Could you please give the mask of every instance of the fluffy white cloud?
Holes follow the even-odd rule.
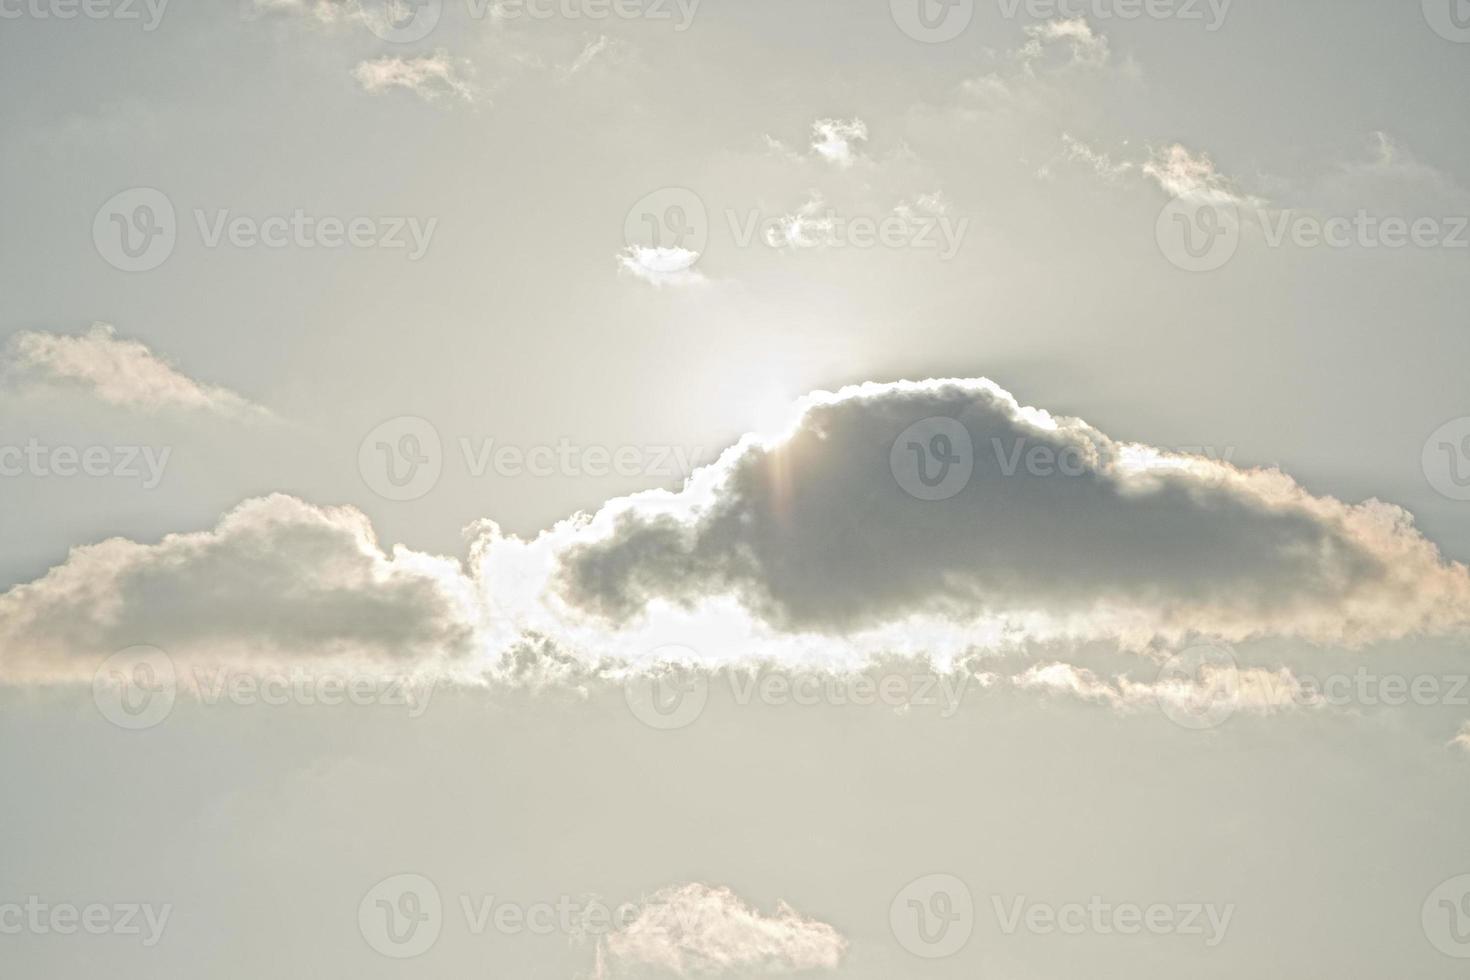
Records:
[[[139,643],[157,646],[183,660],[309,662],[315,658],[357,658],[367,662],[431,660],[467,652],[473,637],[475,596],[456,562],[399,548],[385,556],[365,516],[351,508],[317,508],[281,494],[245,502],[223,518],[214,530],[169,535],[154,545],[114,539],[73,549],[66,562],[36,580],[0,595],[0,668],[8,678],[86,674],[113,651]]]
[[[0,376],[13,388],[78,388],[111,405],[147,411],[175,409],[209,412],[237,418],[269,418],[271,413],[228,389],[199,382],[185,375],[138,340],[119,338],[113,326],[97,322],[83,335],[67,335],[25,330],[12,335],[0,360]]]
[[[645,901],[634,919],[600,943],[595,976],[601,980],[644,967],[679,976],[767,973],[785,973],[822,968],[831,970],[839,964],[848,943],[831,925],[803,917],[785,903],[778,903],[775,914],[767,916],[744,902],[728,888],[692,883],[661,889]]]
[[[812,150],[825,160],[841,168],[850,167],[857,157],[854,142],[868,140],[868,127],[861,119],[844,120],[828,118],[813,122]]]
[[[386,56],[359,63],[353,71],[353,76],[367,93],[377,94],[395,88],[406,89],[429,102],[446,95],[472,103],[476,97],[474,89],[466,76],[471,71],[469,62],[452,58],[442,49],[431,54],[414,57]]]
[[[699,252],[681,247],[635,246],[626,246],[617,255],[620,267],[640,279],[656,286],[673,285],[693,285],[706,281],[702,273],[693,267],[700,257]]]

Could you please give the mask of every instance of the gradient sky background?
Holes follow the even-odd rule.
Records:
[[[1116,439],[1282,469],[1317,497],[1400,504],[1448,560],[1470,560],[1469,504],[1438,492],[1421,454],[1439,426],[1468,414],[1470,248],[1270,247],[1259,215],[1470,216],[1470,140],[1459,105],[1470,80],[1470,47],[1433,30],[1437,4],[1233,2],[1221,21],[1109,17],[1101,0],[1043,20],[980,0],[965,31],[942,44],[906,36],[886,3],[701,0],[685,30],[674,19],[474,18],[463,0],[447,0],[431,35],[405,44],[377,38],[345,2],[172,2],[159,22],[11,17],[0,32],[0,336],[78,335],[103,322],[203,385],[223,386],[260,409],[183,411],[113,405],[86,384],[25,384],[12,349],[0,380],[0,442],[171,447],[164,481],[0,477],[0,592],[39,579],[80,544],[210,530],[241,501],[271,493],[362,510],[381,543],[470,563],[466,526],[485,518],[526,539],[620,495],[681,484],[681,473],[471,475],[458,443],[670,448],[707,463],[746,433],[777,428],[798,396],[867,381],[989,377],[1027,404],[1084,420]],[[1464,969],[1425,938],[1419,906],[1438,882],[1469,870],[1470,758],[1452,742],[1469,706],[1243,712],[1205,733],[1082,697],[978,690],[948,719],[927,708],[731,706],[719,695],[688,729],[660,733],[638,722],[617,687],[441,690],[421,719],[391,707],[181,706],[158,728],[123,733],[99,717],[88,686],[15,683],[0,690],[0,904],[37,893],[62,901],[172,901],[177,911],[157,948],[119,937],[0,936],[0,956],[22,977],[593,976],[594,943],[569,938],[466,934],[456,896],[489,892],[525,903],[587,893],[633,902],[675,882],[721,883],[769,916],[781,901],[847,937],[841,977],[1451,977]],[[992,893],[1048,901],[1220,902],[1238,906],[1227,940],[1211,950],[1189,937],[1000,935],[989,908]],[[742,247],[729,218],[790,216],[815,199],[849,217],[927,208],[966,228],[958,250]],[[206,247],[193,211],[238,215],[403,216],[436,223],[427,252]],[[1463,671],[1463,632],[1379,639],[1351,652],[1287,637],[1253,636],[1239,656],[1263,668],[1453,676]],[[383,876],[424,873],[454,907],[433,950],[403,962],[376,955],[356,929],[357,901]],[[627,221],[647,194],[689,189],[706,210],[695,280],[656,284],[620,266]],[[889,930],[888,904],[907,881],[935,871],[963,877],[977,900],[975,937],[946,960],[910,956]],[[135,186],[161,190],[178,212],[178,245],[158,269],[130,274],[109,265],[92,240],[98,208]],[[428,419],[443,441],[442,476],[425,496],[397,502],[375,493],[359,467],[359,444],[381,423],[404,415]],[[1155,223],[1187,177],[1189,191],[1224,194],[1247,214],[1234,258],[1205,274],[1171,264]],[[1132,670],[1134,654],[1089,642],[1062,658],[1102,672]],[[865,131],[824,156],[813,143],[822,119]],[[1006,673],[1061,656],[1051,648],[1005,653]],[[424,82],[374,89],[371,80],[418,66]],[[194,614],[161,594],[157,616]],[[1080,544],[1037,538],[1037,552]]]

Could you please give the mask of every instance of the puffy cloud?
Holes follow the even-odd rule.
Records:
[[[693,285],[706,281],[702,273],[693,267],[700,257],[699,252],[681,247],[641,246],[626,246],[617,255],[620,267],[640,279],[656,286],[673,285]]]
[[[395,87],[408,90],[429,102],[447,95],[469,102],[475,101],[475,91],[465,76],[470,67],[468,62],[450,58],[446,51],[440,50],[432,54],[409,58],[386,56],[359,63],[353,71],[353,76],[367,93],[378,94]]]
[[[692,883],[661,889],[646,900],[629,924],[608,935],[598,947],[596,978],[617,977],[632,969],[649,968],[678,976],[793,972],[820,968],[833,969],[839,964],[848,943],[831,925],[803,917],[783,901],[769,917],[744,902],[728,888]]]
[[[1106,37],[1095,32],[1084,17],[1067,19],[1054,19],[1024,28],[1029,40],[1016,54],[1021,63],[1029,69],[1038,60],[1044,57],[1048,48],[1059,44],[1068,47],[1072,64],[1097,67],[1108,62],[1110,55],[1109,45]]]
[[[80,388],[108,404],[147,411],[176,409],[208,412],[242,419],[271,417],[268,411],[227,389],[195,381],[152,352],[141,341],[119,338],[113,326],[97,322],[83,335],[66,335],[24,330],[10,336],[0,364],[0,371],[9,386],[21,388]]]
[[[819,119],[813,123],[812,150],[825,160],[841,168],[850,167],[857,158],[853,144],[857,141],[866,141],[868,137],[868,128],[862,120],[855,118],[851,120],[829,119]]]
[[[365,516],[351,508],[316,508],[283,494],[244,502],[212,530],[168,535],[155,545],[115,539],[73,549],[66,561],[40,578],[0,594],[0,669],[8,676],[67,676],[87,672],[113,651],[139,643],[157,646],[180,659],[251,662],[275,659],[294,662],[333,657],[378,662],[430,659],[467,652],[473,636],[475,596],[456,562],[399,548],[385,556]]]
[[[1286,475],[1115,441],[1084,422],[1020,406],[1011,395],[985,379],[867,384],[807,397],[795,427],[776,440],[748,437],[676,494],[647,494],[612,502],[591,520],[565,529],[557,552],[567,601],[618,622],[633,621],[654,602],[693,608],[711,596],[732,596],[777,630],[843,635],[920,616],[958,625],[977,638],[999,624],[1034,638],[1099,637],[1134,645],[1205,635],[1231,640],[1277,635],[1347,645],[1465,628],[1470,610],[1470,575],[1464,565],[1444,561],[1402,509],[1373,500],[1356,505],[1311,495]],[[920,499],[919,466],[932,478],[946,469],[941,457],[966,478],[946,499]]]
[[[1240,191],[1233,180],[1217,171],[1208,154],[1195,154],[1181,144],[1173,144],[1153,154],[1152,158],[1141,166],[1142,173],[1151,178],[1173,197],[1216,204],[1243,204],[1255,206],[1262,203],[1257,199]]]

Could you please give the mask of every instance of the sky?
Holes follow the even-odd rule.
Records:
[[[516,976],[581,980],[688,977],[912,978],[1459,976],[1470,953],[1470,711],[1470,410],[1460,372],[1470,353],[1470,139],[1454,107],[1470,76],[1470,5],[1173,0],[0,0],[0,762],[0,973],[21,977]]]

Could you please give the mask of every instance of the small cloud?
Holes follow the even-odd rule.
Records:
[[[613,42],[607,35],[601,35],[595,39],[588,41],[578,55],[563,71],[563,78],[569,78],[588,68],[598,57],[608,51],[613,46]]]
[[[1098,67],[1107,63],[1111,54],[1106,36],[1095,33],[1084,17],[1068,19],[1057,19],[1024,28],[1029,40],[1016,54],[1028,71],[1034,62],[1044,57],[1048,46],[1065,45],[1070,49],[1070,64],[1083,66]]]
[[[225,388],[201,383],[177,370],[138,340],[119,338],[113,326],[97,322],[83,335],[62,335],[38,331],[21,331],[11,336],[0,364],[6,383],[28,387],[83,388],[107,404],[148,411],[175,409],[203,411],[236,418],[271,418],[270,411]]]
[[[693,267],[700,257],[700,252],[680,247],[634,246],[623,248],[617,255],[620,266],[638,278],[657,286],[672,285],[691,285],[706,282],[705,277]]]
[[[855,118],[847,121],[835,119],[820,119],[813,123],[812,150],[826,160],[842,169],[851,166],[856,158],[853,145],[854,141],[866,141],[868,137],[867,125],[861,120]]]
[[[645,901],[634,919],[604,939],[597,952],[596,980],[649,968],[679,976],[732,974],[746,977],[756,973],[786,973],[815,969],[835,969],[848,947],[846,939],[831,925],[801,916],[785,902],[778,902],[774,915],[766,915],[745,903],[730,888],[691,883],[664,888]]]
[[[1241,192],[1233,180],[1218,172],[1207,153],[1195,154],[1182,145],[1176,143],[1154,153],[1153,157],[1141,166],[1142,173],[1155,181],[1173,197],[1219,204],[1260,204],[1259,199]]]
[[[377,94],[392,88],[405,88],[429,102],[446,95],[468,102],[475,102],[475,91],[465,76],[470,70],[469,62],[452,60],[445,51],[439,50],[432,54],[411,58],[387,56],[359,63],[353,71],[353,76],[367,93]]]

